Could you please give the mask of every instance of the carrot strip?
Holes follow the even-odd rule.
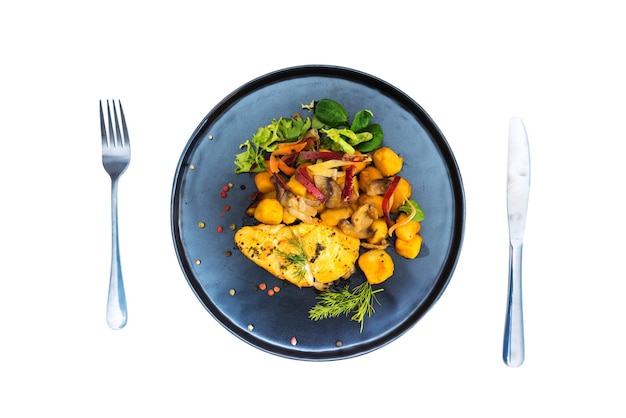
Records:
[[[306,147],[307,143],[305,142],[299,142],[297,143],[284,143],[278,144],[277,149],[270,154],[268,164],[270,173],[275,174],[281,171],[288,175],[293,175],[296,170],[289,166],[279,157],[292,155],[299,152]]]
[[[279,172],[278,162],[278,158],[271,154],[269,157],[267,165],[268,169],[271,174],[275,174]]]
[[[277,159],[278,168],[284,173],[289,176],[295,174],[295,168],[292,167],[287,164],[283,159],[277,158],[276,161]]]
[[[284,143],[278,144],[277,149],[271,153],[276,156],[280,156],[289,154],[301,151],[303,149],[307,146],[307,142],[299,142],[295,143]]]

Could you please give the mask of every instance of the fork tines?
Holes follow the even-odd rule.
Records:
[[[103,147],[126,147],[130,146],[128,138],[128,134],[126,122],[121,102],[121,100],[118,100],[119,111],[122,123],[121,131],[120,127],[115,100],[112,100],[113,108],[113,118],[111,118],[111,107],[108,100],[106,100],[108,123],[108,136],[104,117],[102,104],[102,100],[100,100],[100,115],[102,139],[102,143]],[[113,119],[115,120],[115,132],[113,129]]]

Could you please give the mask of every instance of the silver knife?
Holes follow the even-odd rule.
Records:
[[[507,188],[507,203],[510,247],[509,264],[508,294],[503,349],[503,359],[506,365],[513,367],[518,367],[523,363],[525,356],[524,329],[522,299],[522,252],[530,185],[530,154],[526,130],[523,122],[520,118],[514,117],[510,119],[509,130],[508,153]]]

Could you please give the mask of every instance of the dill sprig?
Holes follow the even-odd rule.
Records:
[[[350,291],[349,286],[346,286],[338,292],[330,291],[323,291],[317,297],[318,303],[309,310],[309,318],[313,320],[319,320],[328,318],[337,317],[343,314],[347,315],[352,314],[351,320],[358,322],[360,325],[360,333],[363,329],[364,321],[366,314],[369,318],[375,312],[373,304],[375,302],[380,305],[375,294],[384,290],[381,288],[374,290],[372,286],[369,282],[365,281]]]
[[[292,228],[291,230],[293,238],[287,243],[297,248],[297,252],[293,253],[288,253],[284,251],[277,250],[278,254],[283,257],[288,265],[293,267],[296,275],[298,279],[304,279],[307,274],[307,258],[304,252],[304,247],[299,237],[295,233]]]

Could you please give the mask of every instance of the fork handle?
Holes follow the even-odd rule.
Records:
[[[127,319],[127,311],[125,294],[120,259],[118,233],[117,198],[117,180],[112,180],[111,185],[111,208],[112,230],[112,241],[111,266],[106,318],[108,325],[113,329],[121,329],[126,325]]]
[[[503,348],[503,359],[506,364],[511,367],[518,367],[523,363],[525,355],[524,328],[523,319],[522,296],[522,243],[510,244],[510,258],[507,306]]]

